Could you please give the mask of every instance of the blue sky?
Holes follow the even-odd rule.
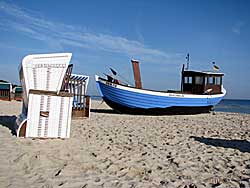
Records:
[[[249,76],[250,66],[250,1],[244,0],[202,0],[175,0],[155,0],[137,0],[77,1],[51,1],[47,0],[39,1],[24,0],[20,1],[0,1],[0,78],[19,84],[18,66],[24,56],[30,54],[60,52],[73,52],[72,62],[74,66],[73,73],[86,74],[92,76],[89,88],[89,94],[96,94],[94,75],[109,71],[109,67],[113,67],[121,75],[133,83],[132,67],[130,61],[132,59],[138,59],[140,63],[143,87],[157,90],[176,89],[180,88],[180,69],[185,60],[186,54],[190,52],[190,68],[198,70],[212,70],[212,60],[220,67],[220,71],[225,72],[224,85],[228,92],[227,98],[250,99],[250,80]]]

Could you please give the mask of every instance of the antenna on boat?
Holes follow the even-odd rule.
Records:
[[[189,52],[186,57],[187,63],[186,71],[187,70],[189,69],[189,61],[190,57]]]

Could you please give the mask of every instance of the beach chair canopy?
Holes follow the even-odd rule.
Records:
[[[30,88],[31,89],[41,90],[54,91],[59,92],[61,88],[65,74],[69,65],[71,59],[72,53],[55,53],[53,54],[43,54],[29,55],[23,58],[22,62],[19,68],[20,74],[20,79],[22,84],[24,101],[25,106],[27,107],[27,101]]]
[[[14,92],[17,93],[22,93],[23,89],[22,91],[22,87],[18,87],[18,86],[14,88]]]
[[[0,90],[11,90],[11,83],[8,83],[0,82]]]
[[[71,94],[72,93],[76,92],[77,94],[77,91],[72,91],[73,90],[74,90],[81,85],[82,85],[83,89],[82,88],[82,93],[80,93],[85,95],[86,94],[89,81],[89,76],[76,74],[71,74],[70,80],[71,90]]]

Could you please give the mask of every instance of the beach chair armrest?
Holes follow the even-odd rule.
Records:
[[[37,94],[41,95],[54,96],[69,97],[73,97],[73,94],[66,92],[62,92],[64,91],[57,93],[59,92],[51,91],[43,90],[39,90],[31,89],[30,91],[29,89],[29,94]]]

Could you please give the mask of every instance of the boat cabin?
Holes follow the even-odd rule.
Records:
[[[182,72],[182,92],[186,93],[197,94],[221,94],[222,92],[222,78],[224,75],[223,73],[200,71],[196,71],[186,70]]]

